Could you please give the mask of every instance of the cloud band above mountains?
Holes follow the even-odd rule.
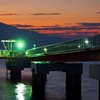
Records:
[[[66,25],[67,26],[63,27],[57,24],[58,25],[50,26],[40,26],[38,27],[34,25],[24,25],[18,24],[13,26],[17,26],[15,27],[22,29],[26,29],[31,31],[35,31],[42,34],[47,34],[51,35],[49,34],[56,35],[57,35],[61,37],[66,37],[64,38],[69,37],[73,36],[71,37],[76,36],[88,36],[96,34],[100,34],[100,23],[77,23],[75,27],[75,25],[70,26]]]

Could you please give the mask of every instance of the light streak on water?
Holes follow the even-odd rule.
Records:
[[[16,86],[15,92],[16,94],[16,99],[19,100],[25,100],[26,87],[26,85],[22,83],[18,83]]]

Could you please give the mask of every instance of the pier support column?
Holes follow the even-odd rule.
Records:
[[[6,69],[9,70],[10,70],[10,77],[11,81],[21,81],[21,71],[25,69],[23,68],[30,68],[30,62],[26,59],[22,58],[19,58],[15,59],[10,59],[6,61]],[[8,73],[7,72],[7,74],[8,74]]]
[[[68,72],[66,72],[66,88],[67,96],[68,98],[79,99],[81,98],[81,74],[68,74]]]
[[[46,78],[46,74],[48,74],[50,70],[51,71],[62,71],[67,73],[66,76],[66,88],[68,95],[68,97],[72,97],[74,98],[69,100],[80,100],[81,96],[81,75],[83,71],[83,64],[81,63],[67,63],[69,64],[62,62],[55,62],[43,63],[45,62],[41,63],[37,63],[31,62],[31,67],[33,76],[32,81],[33,79],[33,95],[35,91],[36,94],[40,94],[41,96],[41,94],[40,90],[44,91],[43,93],[45,92],[45,88],[44,86]]]
[[[97,79],[99,82],[98,93],[99,91],[98,96],[98,100],[100,100],[100,64],[91,64],[89,67],[89,77],[95,79]]]
[[[10,79],[13,81],[21,81],[21,69],[11,69],[10,72]]]
[[[35,74],[35,70],[33,68],[32,71],[32,90],[33,94],[32,95],[34,99],[38,99],[36,98],[43,100],[45,97],[45,86],[46,78],[46,74]]]
[[[98,93],[99,97],[98,96],[99,99],[97,100],[100,100],[100,79],[99,82],[99,95]]]

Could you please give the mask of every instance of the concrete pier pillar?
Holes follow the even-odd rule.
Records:
[[[68,72],[66,72],[66,86],[67,98],[69,99],[73,99],[76,100],[74,99],[80,100],[81,98],[81,74],[68,74]]]
[[[98,96],[99,99],[97,100],[100,100],[100,79],[99,82],[99,95],[98,93],[99,97]]]
[[[66,64],[68,63],[59,62],[55,62],[43,63],[45,62],[41,63],[37,63],[31,62],[32,76],[32,81],[33,79],[32,83],[33,87],[32,86],[33,92],[34,95],[36,92],[36,97],[37,95],[38,94],[39,98],[42,94],[43,93],[44,95],[45,91],[45,86],[46,74],[50,73],[48,72],[51,71],[61,71],[66,72],[66,87],[68,100],[70,99],[71,100],[80,100],[81,96],[81,75],[83,71],[83,64],[81,63],[70,63]],[[41,95],[39,96],[39,93]]]
[[[32,95],[34,99],[39,99],[43,100],[45,97],[45,86],[46,78],[46,74],[35,74],[35,70],[33,68],[32,70],[32,93],[33,91]]]
[[[6,69],[9,70],[10,70],[10,77],[11,81],[21,81],[21,71],[25,69],[23,68],[30,68],[30,62],[26,59],[19,58],[17,59],[8,59],[6,62]],[[7,74],[8,76],[8,73]]]
[[[18,70],[14,69],[11,69],[10,72],[10,79],[13,81],[21,81],[21,69],[16,69]]]
[[[93,64],[89,65],[89,77],[95,79],[99,81],[99,85],[98,90],[99,94],[98,92],[98,100],[100,100],[100,64]]]

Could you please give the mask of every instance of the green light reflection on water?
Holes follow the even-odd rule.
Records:
[[[26,85],[23,83],[20,83],[16,84],[15,92],[16,94],[16,100],[29,100],[31,96],[32,92],[31,86],[27,85]]]

